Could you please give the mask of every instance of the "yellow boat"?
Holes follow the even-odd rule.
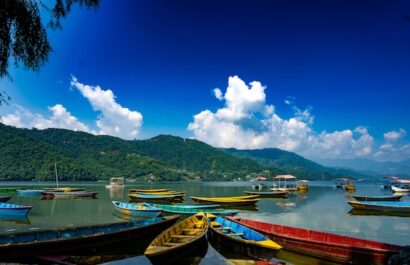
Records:
[[[206,215],[202,212],[196,214],[171,227],[164,231],[153,240],[144,253],[154,264],[160,264],[171,263],[171,261],[181,257],[181,255],[185,255],[192,251],[196,248],[201,246],[204,242],[206,245],[206,235],[209,225]]]
[[[67,187],[56,187],[54,188],[47,188],[43,189],[46,191],[61,192],[70,192],[83,191],[87,190],[85,188],[81,188]]]
[[[151,193],[166,192],[170,191],[170,189],[131,189],[130,188],[129,193]]]
[[[192,200],[198,203],[215,203],[223,205],[251,205],[256,204],[259,200],[259,195],[250,195],[248,196],[225,197],[190,197]]]
[[[233,251],[242,253],[258,259],[269,260],[283,247],[256,231],[248,227],[221,216],[217,216],[210,214],[206,214],[206,215],[210,222],[210,227],[208,233],[208,238],[213,245],[219,245],[225,247],[232,248]]]

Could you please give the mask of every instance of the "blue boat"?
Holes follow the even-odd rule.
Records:
[[[44,190],[38,190],[32,189],[29,189],[25,190],[17,190],[17,195],[22,196],[42,196],[42,192],[46,191]]]
[[[136,193],[132,193],[127,195],[132,199],[143,200],[175,200],[182,199],[183,195],[173,195],[165,194],[167,195],[157,194],[148,194]]]
[[[199,213],[197,212],[202,212],[210,214],[219,215],[235,215],[239,212],[237,210],[233,210],[215,209],[205,208],[195,207],[195,205],[170,205],[154,204],[153,206],[159,208],[163,211],[169,213],[182,214],[191,215]]]
[[[354,209],[369,210],[383,211],[390,212],[410,212],[410,202],[406,201],[390,201],[392,202],[384,201],[361,202],[355,201],[348,201],[348,205],[349,203]]]
[[[140,203],[136,204],[132,203],[120,202],[116,201],[112,201],[113,204],[116,210],[123,214],[134,216],[142,217],[146,217],[153,218],[159,216],[161,213],[161,209],[157,208],[150,204],[146,203]]]
[[[24,216],[28,214],[32,208],[32,206],[27,206],[15,204],[11,204],[2,202],[1,204],[0,202],[0,215],[15,215]]]
[[[235,252],[239,252],[258,259],[266,260],[270,260],[282,247],[265,236],[254,230],[248,227],[230,220],[221,216],[216,216],[207,214],[207,216],[210,221],[210,228],[208,231],[208,238],[212,244],[218,248],[218,246],[227,247],[231,248]]]

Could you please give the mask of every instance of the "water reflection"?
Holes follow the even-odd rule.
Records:
[[[358,216],[389,216],[406,217],[410,217],[410,212],[395,212],[383,211],[371,210],[355,209],[351,209],[348,213],[349,215]]]
[[[26,216],[10,215],[0,215],[0,221],[3,222],[8,222],[16,224],[31,224],[31,223],[30,219]]]

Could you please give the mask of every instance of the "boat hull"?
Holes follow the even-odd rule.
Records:
[[[245,194],[253,195],[257,195],[261,197],[270,198],[287,198],[287,196],[288,192],[284,191],[270,191],[272,192],[266,191],[267,192],[259,191],[244,191]]]
[[[27,206],[14,204],[10,204],[2,202],[1,204],[0,202],[0,215],[8,215],[8,216],[12,215],[19,216],[25,216],[31,211],[32,207],[33,206]]]
[[[410,202],[386,202],[382,203],[372,202],[366,202],[348,201],[348,202],[354,209],[367,210],[379,211],[394,212],[398,212],[409,213],[410,211]]]
[[[133,216],[149,218],[153,218],[159,216],[161,213],[161,209],[160,209],[153,207],[149,207],[146,209],[132,209],[131,207],[127,207],[130,205],[135,206],[135,204],[124,203],[113,201],[112,203],[117,211],[122,214]]]
[[[220,197],[222,198],[214,197],[191,197],[192,200],[198,203],[214,203],[219,204],[225,206],[245,206],[254,205],[259,201],[258,197],[260,196],[256,195],[249,195],[251,196],[231,197]]]
[[[12,196],[0,196],[0,202],[6,202],[11,199]]]
[[[410,192],[410,189],[397,187],[392,185],[391,188],[394,192],[399,193],[406,193]]]
[[[69,228],[61,229],[60,232],[64,237],[58,239],[40,240],[20,243],[14,242],[4,242],[6,240],[11,240],[9,235],[6,239],[0,238],[0,256],[3,258],[15,258],[23,256],[58,255],[65,255],[78,253],[80,251],[113,246],[118,246],[118,244],[140,239],[148,238],[156,235],[165,229],[173,225],[179,218],[179,216],[171,216],[162,218],[156,222],[152,219],[104,225],[86,226],[74,228]],[[58,233],[58,230],[44,230],[46,231],[26,232],[19,233],[21,240],[29,238],[40,237],[46,238]],[[123,226],[127,227],[127,223],[133,222],[145,222],[150,224],[137,227],[132,227],[118,231],[110,231],[110,226],[114,227]],[[91,231],[102,231],[86,236],[70,237],[68,233],[74,233],[82,230],[95,229]],[[109,231],[104,233],[104,229]]]
[[[350,195],[354,198],[359,201],[400,201],[400,199],[404,196],[402,195],[384,196],[368,196],[354,195]]]
[[[96,196],[98,193],[99,192],[86,191],[82,191],[64,192],[59,192],[61,191],[56,192],[52,192],[46,191],[48,192],[42,192],[43,196],[53,198],[76,198],[85,197],[96,198]]]
[[[236,210],[229,210],[215,209],[205,208],[197,207],[199,208],[192,207],[186,208],[176,205],[168,205],[154,204],[154,207],[160,208],[163,212],[171,213],[173,214],[177,214],[192,215],[197,213],[200,212],[208,213],[216,215],[235,215],[239,212]]]
[[[226,248],[234,252],[243,254],[252,257],[256,259],[265,260],[269,260],[273,258],[279,250],[273,250],[269,248],[264,248],[251,244],[241,241],[235,240],[228,236],[223,235],[215,230],[215,228],[210,227],[208,230],[207,237],[211,244],[217,249]]]
[[[285,250],[291,251],[305,255],[309,255],[315,257],[325,260],[349,264],[387,264],[388,259],[393,255],[399,253],[403,247],[400,246],[387,244],[373,241],[365,240],[333,234],[310,230],[271,224],[269,223],[237,218],[228,218],[249,227],[263,234],[284,247]]]

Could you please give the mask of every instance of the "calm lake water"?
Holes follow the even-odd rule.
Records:
[[[402,245],[410,245],[410,217],[394,216],[360,215],[349,213],[351,207],[346,203],[349,195],[340,189],[333,189],[333,182],[310,182],[309,193],[299,193],[286,199],[278,199],[268,198],[259,200],[256,208],[241,211],[237,216],[274,223],[316,230],[367,239]],[[243,190],[250,190],[251,184],[242,182],[161,184],[127,184],[125,190],[112,190],[105,188],[106,183],[74,183],[66,182],[59,185],[66,186],[85,187],[99,192],[98,199],[75,199],[43,200],[39,197],[24,197],[15,195],[9,202],[28,205],[32,205],[33,209],[27,218],[16,222],[12,221],[0,220],[0,233],[9,233],[20,231],[57,227],[107,223],[123,220],[116,215],[110,200],[129,201],[127,191],[131,188],[168,188],[181,191],[186,191],[185,204],[193,204],[188,196],[235,196],[244,195]],[[150,264],[149,260],[142,255],[144,248],[136,241],[125,248],[108,257],[104,255],[88,260],[89,263],[98,263],[110,261],[115,264]],[[209,244],[200,257],[185,262],[189,264],[239,264],[246,258],[217,251]],[[310,258],[281,251],[278,258],[289,264],[328,264],[328,263]],[[380,190],[380,184],[372,184],[365,183],[357,185],[356,193],[371,195],[386,195],[392,192]],[[14,186],[29,188],[52,187],[55,183],[34,183],[8,182],[2,183],[1,187]],[[410,201],[410,196],[405,196],[402,201]],[[252,264],[252,260],[248,260],[245,264]]]

